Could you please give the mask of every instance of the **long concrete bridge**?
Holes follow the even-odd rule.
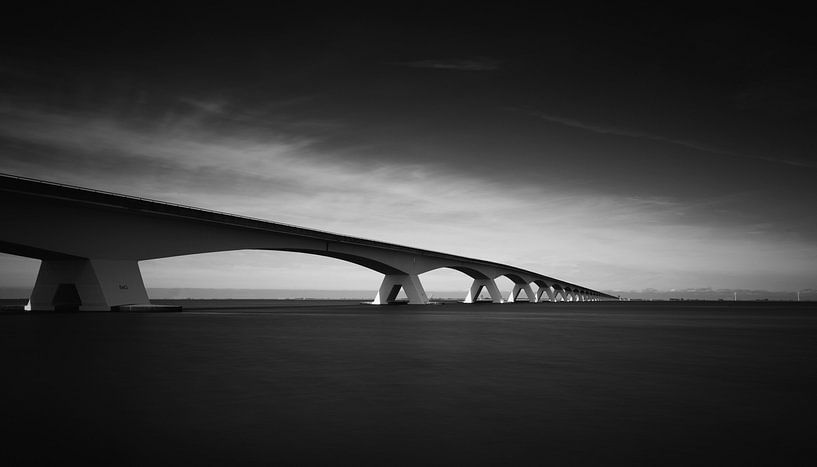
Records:
[[[125,305],[150,304],[138,265],[138,261],[192,254],[249,249],[287,251],[326,256],[354,263],[384,274],[384,279],[372,302],[379,305],[394,302],[402,287],[410,303],[425,304],[429,302],[420,280],[420,274],[440,268],[452,268],[474,279],[463,302],[474,303],[484,288],[495,303],[515,302],[523,289],[529,300],[534,302],[618,300],[616,297],[558,279],[504,264],[342,235],[174,204],[31,179],[0,174],[0,252],[42,260],[27,309],[46,310],[69,308],[84,310],[110,310]],[[500,275],[509,278],[514,285],[508,298],[502,297],[495,281]]]

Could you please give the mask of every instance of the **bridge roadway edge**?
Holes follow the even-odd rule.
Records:
[[[538,301],[547,294],[547,301],[618,300],[614,296],[520,268],[488,261],[343,235],[175,204],[4,174],[0,174],[0,213],[4,225],[0,232],[0,252],[42,260],[29,309],[53,309],[61,284],[75,285],[77,290],[62,290],[63,297],[78,294],[83,304],[80,309],[106,309],[149,302],[138,265],[140,260],[209,252],[254,249],[289,251],[326,256],[351,262],[384,274],[384,281],[373,302],[377,304],[390,303],[401,287],[413,302],[428,303],[418,275],[442,267],[454,269],[470,276],[474,281],[464,300],[467,304],[475,301],[480,289],[486,288],[495,302],[514,302],[522,289],[531,301]],[[514,289],[506,301],[497,297],[494,280],[503,275],[514,281]],[[531,283],[539,287],[536,293],[531,290]]]

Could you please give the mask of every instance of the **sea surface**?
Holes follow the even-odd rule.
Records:
[[[185,305],[184,313],[4,313],[0,317],[0,415],[3,465],[37,464],[176,465],[813,465],[817,462],[817,303],[771,302],[662,302],[465,304],[370,306],[351,301],[208,300],[161,302]]]

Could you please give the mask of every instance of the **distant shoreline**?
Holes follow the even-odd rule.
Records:
[[[148,294],[151,300],[307,300],[353,300],[368,301],[374,297],[376,290],[264,289],[225,289],[203,288],[148,288]],[[716,290],[696,289],[698,290],[670,291],[647,290],[641,291],[603,291],[633,301],[734,301],[736,292],[738,301],[797,301],[797,291],[732,290],[724,289]],[[29,298],[33,285],[29,287],[0,287],[0,299],[18,299]],[[462,300],[467,292],[463,291],[427,291],[427,295],[432,299],[443,300]],[[802,290],[800,294],[800,301],[817,301],[817,290]],[[501,290],[503,296],[507,297],[509,290]]]

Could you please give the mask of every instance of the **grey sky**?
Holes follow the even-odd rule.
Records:
[[[380,16],[310,16],[294,10],[268,24],[250,16],[201,13],[180,23],[173,15],[157,19],[151,35],[122,18],[90,24],[20,15],[29,35],[6,31],[0,53],[0,168],[2,172],[139,195],[509,263],[602,289],[763,288],[778,290],[813,287],[817,271],[817,227],[814,148],[815,110],[808,42],[797,18],[715,12],[709,17],[679,13],[671,21],[657,9],[630,16],[578,8],[564,11],[561,20],[535,18],[514,9],[471,14],[457,20],[399,12]],[[183,258],[143,265],[149,286],[211,286],[296,287],[317,271],[343,271],[338,288],[368,289],[377,278],[359,267],[291,254],[263,255],[230,254],[204,258]],[[0,256],[3,281],[22,282],[18,260]],[[429,288],[459,286],[459,273],[438,273]]]

